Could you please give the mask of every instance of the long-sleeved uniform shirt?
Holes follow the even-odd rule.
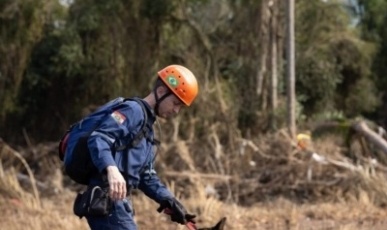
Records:
[[[137,133],[139,133],[144,122],[145,118],[143,110],[139,104],[135,101],[130,100],[124,102],[115,108],[106,115],[98,126],[90,135],[87,142],[88,147],[90,151],[92,160],[98,171],[102,173],[108,166],[117,166],[124,176],[128,185],[132,188],[137,188],[144,192],[147,196],[159,203],[164,198],[168,198],[173,196],[171,193],[159,179],[153,167],[154,156],[153,145],[154,136],[153,127],[156,117],[150,107],[145,101],[141,100],[147,114],[147,122],[146,126],[148,130],[147,136],[143,138],[137,145],[127,149],[119,151],[114,151],[115,147],[120,146],[126,146],[130,144]],[[72,154],[67,154],[76,141],[76,135],[70,136],[65,161]],[[86,129],[94,126],[86,119],[79,124],[80,128]]]

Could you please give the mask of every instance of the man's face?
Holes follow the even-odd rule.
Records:
[[[163,118],[172,118],[176,116],[184,105],[184,104],[179,98],[172,94],[161,101],[159,108],[159,116]]]

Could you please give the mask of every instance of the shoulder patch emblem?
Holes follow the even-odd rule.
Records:
[[[123,124],[126,119],[126,118],[123,114],[118,111],[114,111],[111,115],[111,116],[117,123],[122,124]]]

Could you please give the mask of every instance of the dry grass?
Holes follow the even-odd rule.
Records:
[[[309,151],[286,151],[290,145],[281,134],[263,137],[256,141],[246,140],[234,143],[236,152],[222,146],[214,128],[207,144],[200,145],[200,149],[208,154],[191,154],[197,151],[190,141],[177,140],[171,144],[163,147],[164,151],[157,162],[168,162],[168,165],[159,164],[161,178],[166,181],[168,186],[192,213],[198,214],[198,226],[211,226],[224,216],[228,218],[226,229],[259,229],[326,230],[331,229],[346,230],[387,229],[387,224],[384,220],[387,212],[384,207],[387,203],[387,184],[385,179],[386,171],[380,163],[375,165],[364,159],[356,165],[343,156],[340,144],[330,138],[318,140]],[[30,181],[35,181],[35,176],[41,178],[40,193],[35,191],[36,187],[21,185],[18,176],[23,167],[12,167],[21,164],[26,155],[19,157],[3,144],[0,148],[0,161],[6,161],[0,169],[0,210],[3,214],[0,218],[1,228],[10,230],[23,229],[51,229],[55,230],[70,229],[89,229],[84,219],[80,220],[72,214],[72,206],[75,194],[68,184],[63,184],[62,174],[51,165],[46,167],[43,176],[37,170],[30,177]],[[178,226],[170,222],[166,216],[156,212],[157,204],[141,194],[134,194],[133,200],[137,215],[136,220],[140,229],[184,229],[184,226]],[[325,158],[325,164],[311,159],[312,152],[318,153]],[[264,176],[269,178],[262,183]],[[301,195],[296,192],[306,192]]]
[[[386,229],[387,225],[384,220],[387,213],[384,209],[378,208],[373,205],[365,198],[357,202],[345,203],[296,204],[284,199],[279,199],[263,204],[257,204],[248,208],[222,202],[214,198],[205,197],[190,199],[183,199],[189,210],[199,213],[198,220],[198,226],[207,226],[212,225],[221,217],[226,216],[228,220],[226,229],[270,229],[316,230],[339,229],[346,230]],[[3,214],[0,218],[3,229],[15,230],[24,229],[55,229],[59,230],[72,229],[88,229],[85,219],[80,220],[72,214],[72,204],[75,193],[65,190],[61,193],[48,199],[42,197],[42,208],[31,207],[22,200],[0,198],[0,205]],[[136,220],[140,229],[158,229],[162,230],[173,229],[184,229],[184,227],[173,224],[162,214],[156,212],[157,205],[141,194],[134,197],[134,205],[137,213]]]

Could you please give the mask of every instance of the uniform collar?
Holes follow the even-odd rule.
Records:
[[[156,116],[153,110],[147,102],[141,98],[136,97],[138,98],[136,99],[139,99],[143,104],[146,110],[148,118],[148,123],[149,121],[152,125],[156,120]]]

